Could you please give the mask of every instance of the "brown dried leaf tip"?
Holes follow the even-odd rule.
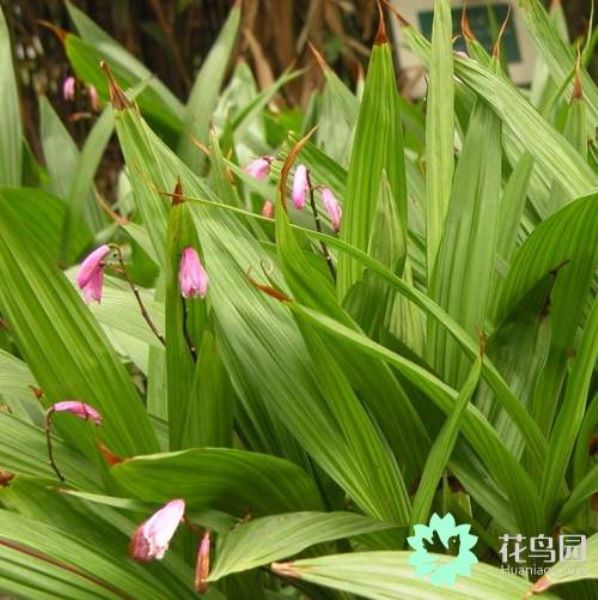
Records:
[[[101,442],[97,442],[97,446],[101,453],[104,460],[109,467],[119,464],[125,461],[124,458],[112,452],[106,445]]]
[[[539,579],[532,587],[528,593],[523,597],[529,597],[534,594],[539,594],[545,591],[551,587],[552,583],[548,578],[549,577],[545,575]]]
[[[376,45],[380,45],[388,42],[387,31],[386,33],[385,17],[381,0],[378,0],[377,4],[378,8],[379,16],[379,27],[376,35],[375,42]]]
[[[270,296],[281,302],[291,302],[291,298],[285,294],[281,291],[273,287],[267,285],[261,284],[254,279],[250,274],[251,272],[251,268],[246,272],[246,277],[252,286]]]
[[[100,66],[108,78],[110,95],[111,102],[115,110],[124,110],[132,106],[128,99],[126,97],[122,89],[116,81],[108,65],[105,61],[101,61]]]
[[[44,391],[43,389],[33,385],[28,386],[35,398],[39,400],[40,399],[44,396]]]
[[[172,206],[175,206],[184,203],[184,193],[182,183],[179,176],[177,177],[177,181],[171,195],[172,201]]]
[[[471,28],[465,4],[464,4],[462,13],[461,18],[461,29],[463,37],[468,41],[472,41],[476,39],[473,31]]]
[[[582,58],[581,49],[582,48],[578,47],[577,59],[574,79],[573,84],[573,88],[571,100],[574,101],[576,100],[579,101],[583,99],[583,93],[582,70],[582,64],[581,60]]]
[[[270,565],[270,569],[276,574],[283,577],[298,578],[299,576],[297,572],[293,567],[293,562],[279,563],[275,562]]]
[[[0,486],[4,488],[8,487],[11,480],[15,477],[14,473],[8,471],[0,470]]]
[[[42,19],[38,19],[37,23],[53,32],[57,37],[64,46],[66,38],[69,33],[68,31],[46,20]]]
[[[502,39],[503,39],[506,29],[508,25],[511,13],[511,6],[509,5],[505,19],[501,27],[495,44],[493,48],[492,56],[495,60],[499,59],[501,50]]]

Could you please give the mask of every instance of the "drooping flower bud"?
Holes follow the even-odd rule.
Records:
[[[292,199],[295,206],[299,210],[303,209],[306,203],[307,194],[309,191],[309,183],[306,165],[300,164],[296,169],[293,182],[292,195]]]
[[[49,410],[55,413],[66,412],[84,420],[91,420],[96,426],[100,426],[102,423],[102,416],[96,409],[85,403],[79,400],[67,400],[54,403]]]
[[[261,215],[267,218],[272,218],[274,214],[274,205],[271,201],[267,200],[266,200],[263,205],[261,211]]]
[[[62,91],[63,99],[68,102],[74,101],[75,95],[75,88],[76,82],[74,76],[69,76],[64,79],[62,87]]]
[[[170,542],[183,518],[185,510],[185,502],[181,499],[174,499],[169,502],[136,529],[130,541],[129,554],[135,561],[148,562],[155,559],[162,559],[169,546]]]
[[[342,210],[340,205],[334,196],[331,190],[327,188],[323,188],[321,193],[324,206],[330,218],[332,228],[336,233],[340,230],[342,215]]]
[[[245,172],[251,176],[258,180],[263,180],[268,176],[271,164],[275,157],[269,156],[264,156],[254,160],[245,167]]]
[[[180,263],[179,272],[179,286],[181,294],[184,298],[193,298],[197,297],[204,298],[207,294],[209,283],[209,277],[203,266],[195,249],[191,247],[186,247],[183,251]]]
[[[104,277],[102,260],[111,252],[110,246],[105,244],[96,249],[87,256],[81,264],[76,280],[77,284],[84,294],[85,302],[95,301],[99,303],[101,300]]]
[[[210,531],[207,529],[200,543],[198,553],[195,575],[195,590],[202,594],[208,591],[208,586],[207,579],[209,575],[210,563]]]
[[[92,84],[87,86],[87,91],[90,104],[91,107],[94,112],[100,112],[100,103],[99,98],[96,87]]]

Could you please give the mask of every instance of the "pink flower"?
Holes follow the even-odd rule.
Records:
[[[185,502],[181,499],[174,499],[169,502],[136,529],[130,541],[129,552],[131,558],[145,563],[155,559],[161,560],[169,546],[170,542],[183,518],[185,510]]]
[[[307,194],[309,190],[309,183],[307,169],[302,163],[296,169],[293,182],[292,199],[294,204],[297,209],[303,209],[305,205]]]
[[[84,420],[91,420],[96,426],[100,426],[102,423],[102,418],[99,412],[88,404],[78,400],[65,400],[52,405],[49,410],[53,412],[67,412]]]
[[[263,180],[268,176],[271,164],[275,157],[269,156],[265,156],[258,158],[246,165],[244,169],[246,173],[258,180]]]
[[[186,247],[183,251],[180,263],[179,274],[179,286],[181,294],[184,298],[191,298],[198,297],[203,298],[206,296],[209,284],[209,277],[203,266],[195,249],[191,247]]]
[[[331,190],[327,188],[323,188],[321,193],[324,206],[330,218],[332,227],[335,232],[339,232],[340,228],[342,216],[342,210],[340,205],[334,196]]]
[[[208,586],[207,579],[209,575],[210,563],[210,531],[207,529],[200,543],[198,553],[195,575],[195,590],[202,594],[208,591]]]
[[[76,280],[78,286],[83,291],[86,302],[95,301],[99,303],[101,301],[103,282],[104,278],[102,261],[111,250],[109,246],[105,244],[96,249],[87,256],[81,264]]]
[[[261,215],[267,218],[272,218],[274,214],[274,205],[271,201],[267,200],[266,200],[263,205],[261,211]]]
[[[87,88],[88,96],[91,107],[94,112],[100,112],[100,103],[96,87],[91,83]]]
[[[63,99],[68,102],[73,101],[75,97],[75,88],[76,82],[74,76],[69,76],[64,79],[63,83],[62,90]]]

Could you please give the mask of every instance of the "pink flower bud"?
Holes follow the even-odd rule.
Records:
[[[96,426],[100,426],[102,423],[102,418],[99,412],[88,404],[78,400],[66,400],[54,404],[50,407],[50,411],[55,412],[67,412],[84,420],[91,420]]]
[[[198,553],[195,575],[195,590],[202,594],[208,591],[208,586],[207,579],[209,575],[210,563],[210,531],[207,529],[200,543]]]
[[[267,200],[266,200],[263,205],[261,211],[261,215],[267,218],[272,218],[274,214],[274,205],[271,201]]]
[[[87,88],[88,97],[91,107],[94,112],[100,112],[100,103],[99,98],[96,87],[92,83]]]
[[[63,99],[68,102],[74,101],[75,95],[75,88],[76,82],[74,76],[69,76],[64,79],[62,87],[62,91]]]
[[[207,293],[209,284],[209,277],[203,266],[195,249],[191,247],[186,247],[183,251],[180,263],[179,274],[179,286],[181,294],[184,298],[205,297]]]
[[[109,246],[105,244],[96,249],[87,256],[81,264],[76,280],[78,286],[83,291],[86,302],[95,301],[99,303],[101,300],[104,276],[103,271],[103,265],[102,261],[111,250]]]
[[[331,190],[327,188],[323,188],[321,193],[324,206],[330,218],[332,227],[336,233],[340,230],[342,215],[342,210],[340,205],[334,196]]]
[[[129,550],[130,557],[137,561],[148,562],[154,559],[162,559],[169,546],[170,542],[183,518],[185,510],[185,502],[181,499],[174,499],[169,502],[136,529],[130,541]]]
[[[263,156],[252,161],[252,162],[245,166],[245,172],[251,176],[258,180],[263,180],[268,176],[271,164],[275,157],[269,156]]]
[[[306,203],[306,199],[309,188],[308,174],[305,165],[301,164],[296,169],[293,182],[292,199],[294,204],[297,209],[303,209]]]

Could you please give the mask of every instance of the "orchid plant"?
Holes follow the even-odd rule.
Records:
[[[26,149],[6,18],[0,13],[0,449],[0,593],[10,598],[246,599],[483,599],[558,598],[595,599],[598,592],[598,404],[595,386],[598,334],[595,267],[598,247],[598,88],[586,69],[597,36],[571,43],[564,33],[562,8],[555,2],[548,12],[538,0],[519,0],[519,15],[537,49],[537,68],[531,90],[513,85],[501,51],[502,27],[490,49],[477,40],[464,12],[461,33],[454,30],[450,0],[435,0],[431,41],[387,4],[380,2],[380,26],[358,94],[331,69],[316,47],[311,49],[324,80],[300,118],[281,103],[279,90],[299,74],[290,71],[260,91],[247,63],[231,64],[244,6],[237,1],[184,103],[83,12],[67,2],[74,29],[59,35],[72,69],[57,94],[73,106],[85,103],[93,124],[86,143],[78,149],[46,97],[39,98],[44,165]],[[398,93],[390,20],[426,68],[426,98],[412,102]],[[125,159],[112,203],[94,186],[94,176],[113,133]],[[455,36],[462,33],[465,50],[455,51]]]

